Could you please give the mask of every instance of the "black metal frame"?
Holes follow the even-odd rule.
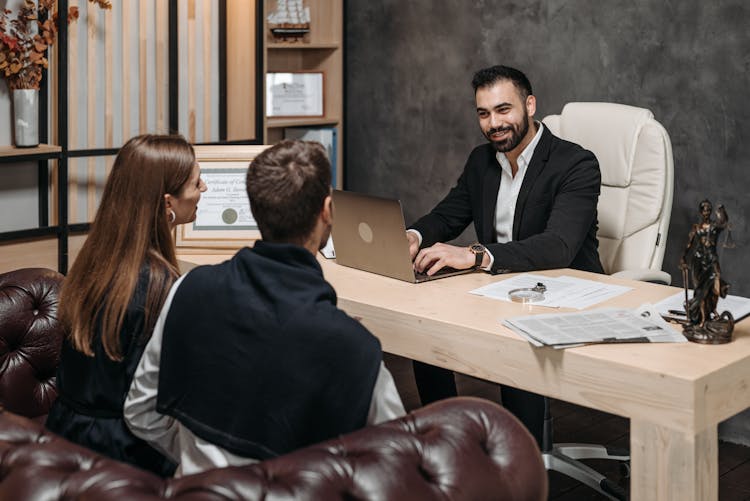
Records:
[[[120,148],[108,148],[68,150],[68,25],[65,21],[67,16],[59,16],[58,35],[58,98],[57,102],[58,142],[61,147],[61,152],[20,154],[10,157],[0,157],[0,163],[38,161],[39,224],[37,228],[0,232],[0,242],[20,241],[55,235],[58,240],[58,270],[63,274],[67,273],[69,261],[68,239],[71,233],[87,232],[91,223],[70,223],[68,211],[68,159],[75,158],[116,155]],[[227,117],[226,0],[219,0],[219,141],[204,144],[262,144],[263,119],[264,113],[263,78],[256,78],[256,139],[227,141]],[[178,0],[169,0],[168,8],[169,80],[169,131],[175,133],[179,130],[178,99],[178,19],[177,14]],[[45,72],[40,88],[39,126],[41,143],[49,142],[48,93],[48,77]],[[57,206],[58,220],[56,225],[49,225],[49,160],[58,160],[57,183]],[[263,0],[256,0],[256,75],[263,75]],[[58,12],[68,12],[69,0],[58,0]]]
[[[348,164],[346,156],[348,143],[348,134],[343,129],[349,122],[347,102],[347,89],[346,78],[348,74],[347,69],[347,26],[346,21],[348,12],[347,9],[347,2],[344,0],[342,3],[342,49],[342,101],[342,117],[343,123],[341,127],[343,135],[341,159],[340,161],[344,166]],[[348,189],[348,173],[349,169],[344,168],[342,176],[342,186],[344,190]]]
[[[57,209],[59,230],[58,237],[58,270],[63,274],[67,273],[68,263],[68,239],[69,235],[68,218],[68,96],[68,25],[67,20],[68,0],[58,0],[58,12],[62,13],[58,18],[58,113],[58,141],[61,146],[61,154],[58,164],[57,176],[58,190],[58,205]]]

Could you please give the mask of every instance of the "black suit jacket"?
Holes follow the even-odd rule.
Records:
[[[489,143],[476,147],[469,156],[465,168],[456,185],[434,209],[410,227],[422,233],[422,247],[455,239],[473,221],[478,238],[494,256],[491,273],[526,271],[568,267],[582,270],[603,273],[598,254],[597,225],[597,208],[601,179],[598,162],[592,153],[575,144],[556,137],[545,126],[526,172],[516,203],[511,242],[497,244],[494,226],[494,218],[501,174],[494,147]]]

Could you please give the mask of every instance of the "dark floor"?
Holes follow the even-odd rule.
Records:
[[[552,410],[554,421],[554,442],[572,442],[595,443],[627,448],[629,442],[628,419],[560,401],[552,400]],[[750,447],[719,442],[719,501],[731,501],[750,500]],[[568,477],[555,472],[549,472],[550,499],[558,501],[574,501],[607,500],[604,496]],[[420,403],[413,377],[410,360],[386,354],[385,361],[395,380],[405,406],[408,411],[418,407]],[[459,394],[481,397],[500,403],[499,387],[491,383],[466,376],[456,375]],[[617,461],[595,460],[586,463],[627,489],[628,479],[623,477]]]

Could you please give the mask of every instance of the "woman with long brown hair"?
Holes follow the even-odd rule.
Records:
[[[171,285],[179,274],[171,231],[175,225],[194,221],[201,193],[206,190],[192,146],[180,136],[141,135],[131,139],[120,149],[106,183],[99,208],[87,238],[64,282],[59,307],[59,316],[69,330],[69,336],[64,343],[57,378],[58,397],[49,414],[46,425],[51,430],[73,441],[116,459],[125,461],[165,476],[171,474],[175,465],[130,432],[123,419],[123,406],[133,375]]]

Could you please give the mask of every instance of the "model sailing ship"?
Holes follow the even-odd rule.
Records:
[[[268,25],[271,32],[274,36],[284,40],[297,39],[303,36],[310,31],[310,12],[309,7],[305,7],[302,0],[277,0],[277,7],[276,11],[269,14],[267,18]]]

